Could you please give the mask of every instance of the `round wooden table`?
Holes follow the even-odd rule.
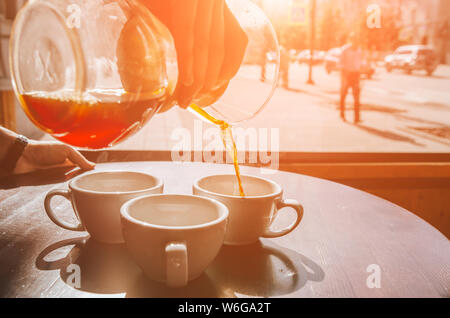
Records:
[[[49,173],[10,181],[0,192],[0,297],[90,297],[94,296],[143,297],[243,297],[251,296],[277,297],[450,297],[450,241],[433,227],[413,214],[385,200],[340,184],[297,174],[246,167],[241,167],[242,173],[268,178],[283,186],[285,198],[296,199],[304,206],[304,217],[298,228],[284,237],[273,239],[262,239],[257,244],[240,247],[224,246],[218,256],[201,277],[182,289],[171,289],[146,279],[128,255],[124,245],[104,245],[89,239],[87,233],[72,232],[59,228],[47,218],[43,206],[45,194],[51,189],[67,188],[67,180],[74,174],[63,177]],[[96,170],[125,170],[144,171],[160,177],[165,181],[165,193],[192,193],[192,184],[196,178],[212,174],[233,173],[233,166],[197,163],[142,162],[99,164]],[[69,220],[74,215],[68,202],[61,198],[55,198],[52,205],[60,215]],[[289,209],[280,213],[273,226],[280,227],[289,223],[295,216]],[[79,265],[81,272],[81,287],[73,286],[73,268],[71,264]]]

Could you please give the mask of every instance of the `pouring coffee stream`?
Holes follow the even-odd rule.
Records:
[[[225,121],[216,119],[201,108],[195,104],[192,104],[189,108],[201,116],[219,127],[221,131],[221,136],[225,149],[230,155],[233,160],[234,167],[238,183],[240,196],[243,197],[246,195],[243,189],[241,178],[239,165],[238,161],[236,144],[233,137],[232,130],[231,126]]]

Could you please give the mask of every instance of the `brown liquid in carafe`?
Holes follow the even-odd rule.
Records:
[[[221,137],[225,148],[228,152],[233,160],[234,167],[239,187],[240,196],[244,197],[245,195],[243,188],[242,183],[239,166],[236,145],[233,136],[231,126],[227,123],[225,121],[219,120],[210,115],[197,105],[193,104],[189,107],[201,116],[219,127],[221,131]]]
[[[72,97],[65,98],[63,93],[48,95],[33,93],[21,95],[20,99],[26,113],[35,124],[58,140],[77,147],[93,149],[100,149],[112,146],[122,141],[133,134],[149,120],[162,103],[162,98],[138,99],[129,94],[114,90],[101,94],[101,98],[83,99],[79,101]]]
[[[148,121],[163,102],[164,98],[144,99],[138,99],[129,94],[114,90],[101,94],[102,98],[82,99],[78,101],[72,97],[64,97],[64,93],[48,95],[33,93],[20,95],[20,100],[25,111],[31,120],[39,127],[59,140],[73,146],[92,149],[100,149],[112,146],[122,141],[136,132]],[[230,125],[224,121],[216,119],[194,104],[189,107],[198,114],[220,128],[222,140],[225,148],[232,158],[241,196],[245,196],[241,179],[236,146]]]

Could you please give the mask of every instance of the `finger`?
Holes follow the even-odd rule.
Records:
[[[158,0],[140,0],[141,3],[148,8],[150,12],[160,20],[164,25],[169,26],[171,21],[171,1],[163,0],[164,1]]]
[[[187,86],[182,84],[177,87],[177,97],[178,105],[183,108],[190,106],[194,90],[194,89],[193,85]]]
[[[201,97],[195,100],[196,104],[201,107],[206,107],[211,105],[217,101],[218,99],[222,97],[228,87],[229,83],[230,82],[224,82],[226,83],[221,86],[217,87],[213,90],[208,92],[201,95]]]
[[[214,89],[218,83],[218,81],[223,62],[224,62],[225,50],[225,41],[224,36],[225,32],[224,17],[224,1],[220,0],[221,1],[214,1],[214,6],[212,16],[211,33],[209,47],[208,64],[204,82],[203,85],[202,93],[206,93]]]
[[[197,16],[195,28],[195,39],[194,46],[195,44],[194,57],[194,75],[193,96],[190,96],[191,99],[201,90],[204,84],[208,66],[210,41],[211,37],[211,26],[213,19],[213,12],[214,4],[223,1],[221,0],[199,0],[197,11]]]
[[[244,58],[248,42],[248,37],[226,4],[224,6],[225,32],[225,56],[219,79],[221,81],[220,85],[225,83],[233,78],[238,71]]]
[[[65,146],[66,153],[69,160],[73,163],[77,165],[84,170],[92,170],[95,166],[95,164],[87,160],[83,155],[73,148],[69,146]]]
[[[214,3],[222,0],[198,0],[197,5],[195,26],[194,27],[194,56],[193,75],[194,77],[193,84],[189,86],[184,85],[180,88],[178,98],[181,105],[185,106],[189,105],[200,90],[202,89],[206,74],[208,65],[209,46],[210,40],[212,17],[212,12],[214,5]]]
[[[171,9],[172,13],[171,25],[170,29],[174,38],[178,57],[179,77],[180,84],[186,86],[192,86],[194,79],[193,75],[194,63],[194,33],[196,13],[197,4],[197,0],[173,0]]]

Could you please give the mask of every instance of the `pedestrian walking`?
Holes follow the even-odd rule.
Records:
[[[280,67],[279,76],[281,80],[282,86],[283,88],[288,89],[289,89],[289,76],[290,60],[290,56],[289,52],[286,48],[282,47],[281,46],[280,53]]]
[[[267,58],[267,54],[266,50],[261,50],[261,52],[259,58],[259,64],[261,68],[260,79],[261,82],[265,82],[266,78],[266,74]]]
[[[361,49],[358,46],[357,38],[354,32],[349,37],[350,43],[343,47],[340,59],[341,75],[341,83],[340,106],[340,115],[343,121],[346,121],[345,114],[345,102],[348,91],[351,87],[354,99],[354,123],[356,124],[360,122],[360,74],[363,61],[363,57]]]

